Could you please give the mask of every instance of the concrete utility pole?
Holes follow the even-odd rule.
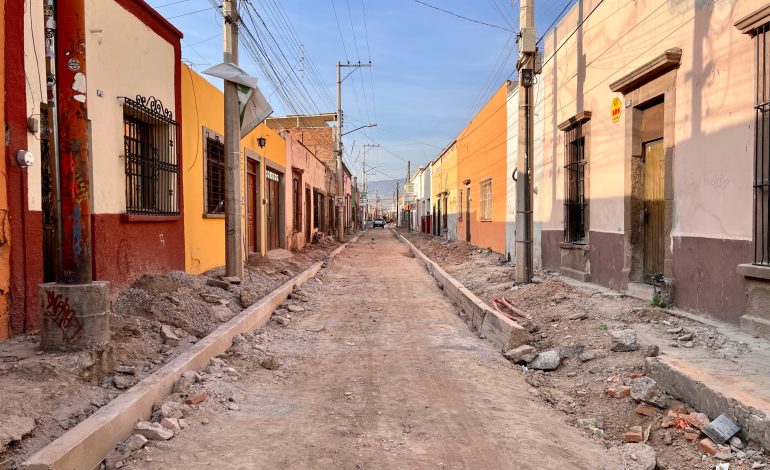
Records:
[[[363,191],[367,197],[366,202],[364,205],[364,225],[368,217],[368,209],[369,205],[368,201],[367,184],[366,156],[366,149],[380,147],[380,144],[365,144],[361,147],[363,147],[362,163]]]
[[[363,64],[359,62],[354,64],[348,63],[343,65],[338,60],[337,65],[337,133],[335,154],[336,160],[336,166],[335,164],[339,197],[344,199],[344,189],[343,184],[344,180],[343,173],[343,145],[342,140],[343,134],[342,130],[343,124],[341,98],[342,100],[341,84],[355,69],[363,67],[371,67],[371,62],[367,64]],[[338,240],[342,242],[344,233],[343,222],[343,204],[339,204],[339,199],[336,204],[337,210],[336,212],[338,217],[337,236]],[[341,67],[354,68],[345,78],[341,78]],[[360,127],[374,127],[373,123]]]
[[[59,184],[61,191],[59,230],[61,239],[60,251],[61,262],[57,267],[57,282],[39,285],[41,313],[41,348],[46,349],[101,349],[109,340],[109,282],[93,282],[92,257],[90,176],[91,172],[89,119],[87,105],[87,85],[85,0],[60,0],[56,6],[55,14],[57,27],[55,34],[56,65],[59,83],[65,85],[56,87],[57,132],[59,144]]]
[[[407,207],[408,214],[407,218],[408,232],[412,232],[412,215],[411,206],[412,202],[408,202],[404,201]],[[409,159],[407,162],[407,175],[406,182],[411,184],[411,162]],[[405,193],[405,201],[406,199],[406,191]]]
[[[518,154],[516,173],[516,258],[515,281],[519,283],[531,283],[533,274],[533,195],[532,186],[533,164],[533,89],[535,69],[535,59],[537,54],[534,15],[534,0],[520,0],[520,15],[521,35],[519,41],[520,56],[517,66],[519,74],[519,131]]]
[[[225,176],[225,243],[226,257],[225,276],[242,278],[243,274],[242,201],[241,195],[240,114],[236,83],[224,80],[224,126]],[[238,9],[237,0],[224,0],[222,4],[223,18],[223,63],[238,65]]]

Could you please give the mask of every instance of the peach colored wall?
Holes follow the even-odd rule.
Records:
[[[488,247],[499,253],[505,253],[506,198],[507,110],[508,83],[506,81],[495,93],[457,138],[457,180],[461,190],[465,188],[463,181],[470,178],[471,198],[471,243],[480,247]],[[480,191],[480,183],[487,178],[492,178],[492,206],[493,216],[491,221],[481,221],[479,217]],[[465,222],[458,224],[458,239],[465,240]]]
[[[617,124],[612,122],[610,108],[613,97],[624,99],[622,94],[610,92],[609,84],[672,47],[683,49],[681,65],[676,75],[675,150],[673,171],[674,203],[672,236],[692,236],[728,239],[750,240],[752,235],[753,115],[754,46],[750,37],[739,32],[733,25],[736,20],[765,4],[764,0],[705,2],[674,2],[667,0],[605,1],[591,14],[577,34],[571,35],[581,18],[593,11],[599,0],[586,0],[575,6],[545,40],[545,65],[542,76],[545,86],[543,121],[545,128],[543,170],[538,180],[540,208],[536,216],[546,230],[561,230],[563,221],[563,181],[564,143],[557,125],[581,111],[591,111],[589,161],[590,231],[623,233],[624,193],[624,115]],[[578,61],[586,65],[578,70]]]
[[[282,134],[286,142],[286,162],[287,168],[286,203],[285,219],[287,223],[287,246],[301,249],[306,243],[304,233],[306,218],[307,203],[305,199],[305,190],[308,185],[311,190],[310,212],[311,234],[317,232],[319,228],[314,225],[313,211],[314,207],[312,190],[325,192],[326,179],[328,172],[325,165],[307,148],[293,137],[292,133],[284,132]],[[291,168],[303,169],[301,184],[302,214],[302,224],[299,228],[294,226],[294,197],[291,179]]]

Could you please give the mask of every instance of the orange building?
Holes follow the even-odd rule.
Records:
[[[506,190],[508,174],[506,169],[507,149],[507,97],[509,84],[506,80],[457,138],[457,183],[458,187],[457,216],[457,239],[468,241],[477,246],[490,249],[499,253],[505,253],[506,227]]]

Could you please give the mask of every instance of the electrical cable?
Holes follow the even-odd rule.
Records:
[[[421,0],[413,0],[416,2],[430,8],[446,13],[465,20],[475,23],[487,26],[508,32],[516,32],[507,28],[477,20],[460,15],[451,11],[440,8],[425,2]]]

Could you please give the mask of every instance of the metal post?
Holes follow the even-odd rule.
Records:
[[[87,87],[85,5],[85,0],[60,0],[56,8],[57,20],[56,40],[57,44],[57,73],[59,82],[67,85],[57,87],[59,152],[61,201],[60,229],[61,233],[61,264],[57,272],[57,281],[66,284],[89,284],[92,280],[91,215],[90,155],[89,125],[87,107]]]
[[[224,85],[224,120],[225,182],[225,224],[226,276],[243,278],[242,215],[240,137],[240,118],[237,85],[233,82],[225,80]],[[223,18],[223,59],[224,63],[238,64],[238,9],[237,0],[224,0],[222,4]]]
[[[534,71],[535,57],[536,52],[529,46],[535,47],[527,38],[534,38],[534,0],[520,0],[520,24],[522,28],[522,37],[520,44],[522,51],[518,64],[519,74],[519,133],[517,167],[516,196],[516,258],[515,281],[519,283],[530,283],[533,275],[533,207],[532,203],[533,195],[532,187],[533,163],[533,135],[532,116],[533,94],[532,83],[528,82],[523,75],[524,70]]]

